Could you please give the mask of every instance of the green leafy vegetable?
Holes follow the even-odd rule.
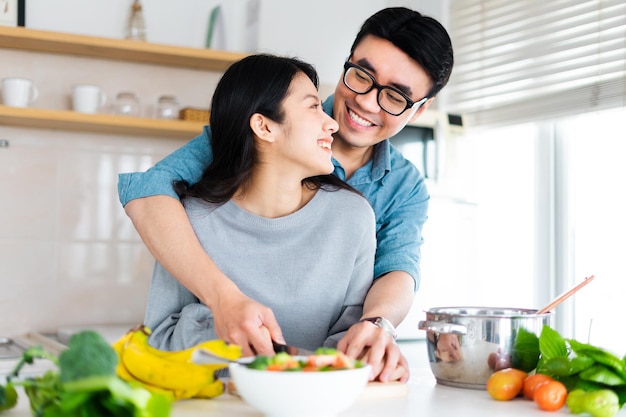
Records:
[[[520,328],[516,336],[515,343],[512,353],[512,367],[528,372],[532,371],[536,367],[540,354],[538,337],[533,333],[523,328]]]
[[[576,392],[571,400],[574,414],[582,409],[596,417],[609,417],[615,414],[626,402],[626,361],[599,347],[579,342],[573,339],[564,339],[558,332],[545,325],[539,338],[540,355],[536,371],[550,376],[563,382],[571,393]],[[587,404],[595,403],[597,407],[581,407],[582,403]],[[580,391],[590,395],[584,397]]]
[[[618,375],[614,373],[609,369],[602,365],[593,365],[580,373],[580,378],[582,379],[591,381],[607,385],[614,386],[624,385],[624,380]]]
[[[575,340],[568,340],[573,351],[579,356],[587,356],[591,358],[596,362],[600,363],[611,369],[616,373],[624,380],[626,381],[626,364],[615,355],[598,347],[587,344],[580,343]]]
[[[111,416],[122,417],[169,417],[171,404],[167,398],[160,394],[152,393],[139,384],[128,383],[116,376],[116,369],[118,358],[116,352],[97,332],[85,331],[75,334],[70,340],[68,348],[61,353],[58,358],[39,347],[33,347],[24,352],[22,359],[9,376],[7,385],[22,385],[29,399],[32,413],[34,417],[107,417]],[[49,371],[38,377],[12,381],[18,377],[20,369],[26,364],[32,363],[36,357],[47,357],[58,365],[58,371]],[[0,401],[5,397],[0,389]]]
[[[549,359],[557,357],[567,357],[568,352],[565,340],[560,335],[557,331],[546,325],[545,325],[542,330],[539,340],[539,346],[542,358],[545,359]]]

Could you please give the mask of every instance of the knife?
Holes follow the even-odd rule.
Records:
[[[243,358],[236,360],[229,359],[221,356],[204,348],[197,348],[192,354],[192,362],[198,364],[204,364],[235,363],[248,363],[254,358]],[[279,343],[272,341],[275,353],[285,352],[293,356],[306,356],[314,354],[313,351],[306,349]]]
[[[314,352],[308,349],[298,347],[279,343],[272,340],[272,342],[275,353],[285,352],[292,356],[304,356],[313,355]]]

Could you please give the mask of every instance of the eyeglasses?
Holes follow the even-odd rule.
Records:
[[[398,116],[408,109],[418,105],[417,109],[428,100],[427,96],[416,102],[412,101],[407,95],[395,88],[390,86],[385,86],[378,84],[373,75],[361,67],[348,61],[344,62],[344,72],[343,81],[344,85],[357,94],[367,94],[374,88],[378,89],[377,100],[378,105],[386,112],[394,116]]]

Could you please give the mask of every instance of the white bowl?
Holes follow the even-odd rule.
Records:
[[[354,369],[318,372],[286,371],[271,371],[250,369],[245,364],[229,364],[230,375],[234,383],[237,393],[249,404],[264,413],[265,417],[333,417],[351,406],[357,399],[367,385],[371,369],[369,365]]]

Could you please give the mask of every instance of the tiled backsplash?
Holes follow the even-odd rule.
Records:
[[[145,170],[188,140],[122,136],[15,127],[0,125],[0,140],[8,140],[8,147],[0,147],[0,336],[9,336],[30,331],[47,331],[68,325],[133,323],[142,321],[154,261],[138,236],[129,218],[125,215],[117,196],[117,173]],[[221,74],[196,70],[3,49],[0,70],[0,77],[17,76],[33,79],[41,94],[32,107],[69,110],[69,92],[75,83],[94,83],[100,85],[111,99],[119,91],[132,90],[142,99],[143,117],[151,117],[151,108],[160,94],[175,94],[183,106],[208,108],[213,89]]]
[[[0,281],[0,334],[7,335],[22,333],[28,330],[51,330],[61,325],[109,323],[141,322],[154,262],[122,208],[117,197],[117,173],[145,170],[185,141],[144,138],[121,138],[115,136],[15,128],[0,126],[0,137],[9,140],[9,147],[0,148]]]

